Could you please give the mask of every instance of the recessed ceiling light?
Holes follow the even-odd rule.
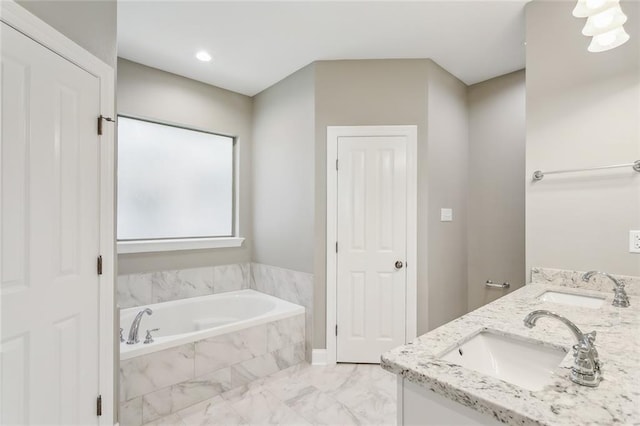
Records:
[[[203,62],[208,62],[212,60],[212,56],[207,52],[203,50],[199,51],[195,55],[197,59]]]

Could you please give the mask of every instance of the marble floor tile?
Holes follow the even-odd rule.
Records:
[[[394,424],[396,415],[396,396],[385,389],[381,388],[370,382],[350,382],[349,385],[344,385],[337,389],[327,393],[346,407],[364,424]]]
[[[119,413],[120,419],[121,424],[128,426],[140,426],[143,420],[142,411],[142,397],[137,397],[125,402],[120,403],[120,409]]]
[[[260,392],[263,388],[266,379],[260,379],[255,381],[239,387],[230,390],[221,394],[222,397],[229,402],[233,403],[246,397],[249,397]]]
[[[158,418],[180,410],[196,403],[213,397],[221,393],[230,389],[231,375],[230,369],[226,368],[195,379],[177,384],[143,396],[142,416],[143,422],[149,422]]]
[[[234,410],[237,412],[250,424],[291,425],[305,425],[309,424],[299,415],[270,393],[266,388],[263,387],[256,391],[246,394],[242,397],[230,403]]]
[[[377,365],[340,364],[333,366],[313,366],[303,363],[230,390],[205,401],[184,409],[169,417],[157,420],[155,425],[174,424],[178,426],[205,425],[261,425],[265,424],[298,425],[396,425],[396,381],[395,376],[383,370]]]
[[[265,382],[263,386],[268,389],[270,392],[283,401],[289,400],[319,390],[315,387],[309,384],[305,381],[297,378],[285,377],[274,381],[272,380]]]
[[[314,391],[302,394],[286,401],[285,404],[313,424],[334,425],[357,425],[361,424],[359,420],[349,409],[326,393],[315,389]]]
[[[379,368],[373,368],[369,365],[358,365],[344,381],[340,382],[336,382],[336,386],[330,387],[327,392],[341,401],[346,400],[350,400],[352,395],[359,396],[366,395],[368,391],[375,395],[381,395],[389,397],[395,397],[396,393],[396,381],[394,375]]]
[[[361,398],[361,402],[355,403],[343,404],[360,420],[361,424],[390,425],[395,425],[397,418],[397,408],[395,398],[391,399],[384,395],[369,394],[366,398]]]
[[[231,407],[232,406],[219,395],[209,400],[197,404],[181,411],[177,413],[182,423],[187,426],[222,425],[244,425],[249,424]]]
[[[158,419],[148,423],[145,423],[144,426],[187,426],[182,422],[182,418],[176,413],[173,414],[159,419]]]
[[[305,381],[323,391],[332,391],[349,382],[352,375],[356,374],[357,369],[357,365],[353,364],[337,364],[332,366],[323,366],[319,368],[313,367],[301,372],[300,379]]]

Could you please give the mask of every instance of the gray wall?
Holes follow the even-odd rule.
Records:
[[[315,92],[314,65],[311,64],[254,97],[254,119],[252,151],[253,234],[254,240],[252,261],[259,263],[309,273],[313,272],[314,226],[314,158],[315,154],[314,123]]]
[[[325,348],[326,294],[325,278],[326,170],[326,127],[330,125],[391,125],[416,124],[418,129],[418,333],[423,333],[465,313],[467,305],[467,283],[466,268],[468,127],[466,86],[429,59],[414,60],[324,61],[310,65],[256,96],[253,103],[253,132],[255,139],[251,144],[252,165],[246,155],[241,160],[241,182],[252,181],[250,209],[241,209],[243,236],[255,236],[255,246],[251,252],[248,248],[210,251],[119,255],[120,274],[166,269],[176,269],[252,260],[261,263],[314,274],[314,348]],[[185,124],[240,136],[240,142],[247,141],[252,112],[249,98],[121,59],[118,74],[119,113]],[[438,221],[441,207],[454,208],[454,221],[446,223]],[[247,232],[246,220],[252,220],[251,234]],[[247,187],[241,186],[241,194],[246,197]]]
[[[467,209],[468,187],[468,143],[469,139],[467,97],[467,86],[433,62],[429,60],[428,75],[427,142],[419,146],[418,171],[419,175],[418,224],[418,335],[426,332],[467,313]],[[440,222],[440,208],[453,208],[453,222]],[[423,310],[424,294],[428,287],[428,311]],[[425,189],[427,193],[426,206],[424,196]],[[424,262],[426,258],[426,271]]]
[[[118,256],[118,270],[119,274],[210,266],[251,261],[252,240],[251,223],[251,196],[250,192],[251,162],[252,98],[132,62],[119,58],[118,62],[117,83],[118,113],[199,128],[237,137],[237,150],[239,161],[239,173],[235,184],[239,186],[239,200],[238,200],[240,236],[247,238],[241,248],[217,249],[152,253],[124,254]]]
[[[333,125],[418,125],[418,330],[420,334],[461,314],[466,312],[466,157],[467,141],[466,86],[428,59],[409,60],[320,61],[316,63],[316,154],[314,296],[314,348],[325,348],[326,319],[325,250],[326,212],[326,127]],[[457,220],[446,224],[426,219],[442,207],[454,207]],[[440,306],[443,300],[447,301],[446,308]]]
[[[630,20],[624,25],[632,40],[617,48],[603,53],[589,53],[586,49],[590,40],[580,33],[585,20],[571,17],[574,1],[534,1],[527,6],[527,77],[526,213],[527,269],[534,266],[579,270],[598,269],[619,274],[640,275],[640,255],[628,253],[628,231],[640,228],[640,174],[627,169],[548,176],[539,182],[531,183],[530,176],[536,170],[568,169],[633,162],[640,157],[640,3],[627,1],[620,4]]]
[[[71,1],[57,1],[17,0],[19,4],[72,40],[111,66],[115,68],[116,64],[117,28],[117,0]]]
[[[468,309],[473,310],[509,292],[521,287],[526,282],[525,263],[525,193],[524,189],[525,165],[525,71],[519,71],[470,86],[468,90],[469,114],[469,182],[468,255]],[[484,283],[488,278],[498,283],[508,281],[512,285],[510,290],[486,289]]]
[[[314,279],[314,348],[326,348],[326,342],[326,153],[326,126],[343,125],[418,125],[418,136],[419,154],[424,154],[422,147],[426,142],[427,98],[427,76],[428,60],[359,60],[357,61],[326,61],[316,62],[316,118],[315,129],[316,141],[315,246]],[[419,182],[419,194],[424,191],[424,182]]]

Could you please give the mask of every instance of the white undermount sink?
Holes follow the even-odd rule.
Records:
[[[547,291],[537,298],[542,301],[574,306],[598,309],[604,304],[605,297],[591,296],[574,294],[555,291]]]
[[[566,354],[565,350],[561,348],[545,346],[523,338],[511,337],[488,330],[482,330],[443,354],[440,358],[444,360],[483,374],[494,377],[532,391],[540,390],[550,383],[554,375],[554,371],[560,364]]]

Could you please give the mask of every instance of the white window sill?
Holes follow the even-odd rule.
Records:
[[[217,248],[223,248],[240,247],[245,239],[236,237],[225,237],[221,238],[199,238],[177,239],[151,240],[121,241],[117,241],[117,254],[156,252],[184,250],[191,250]]]

